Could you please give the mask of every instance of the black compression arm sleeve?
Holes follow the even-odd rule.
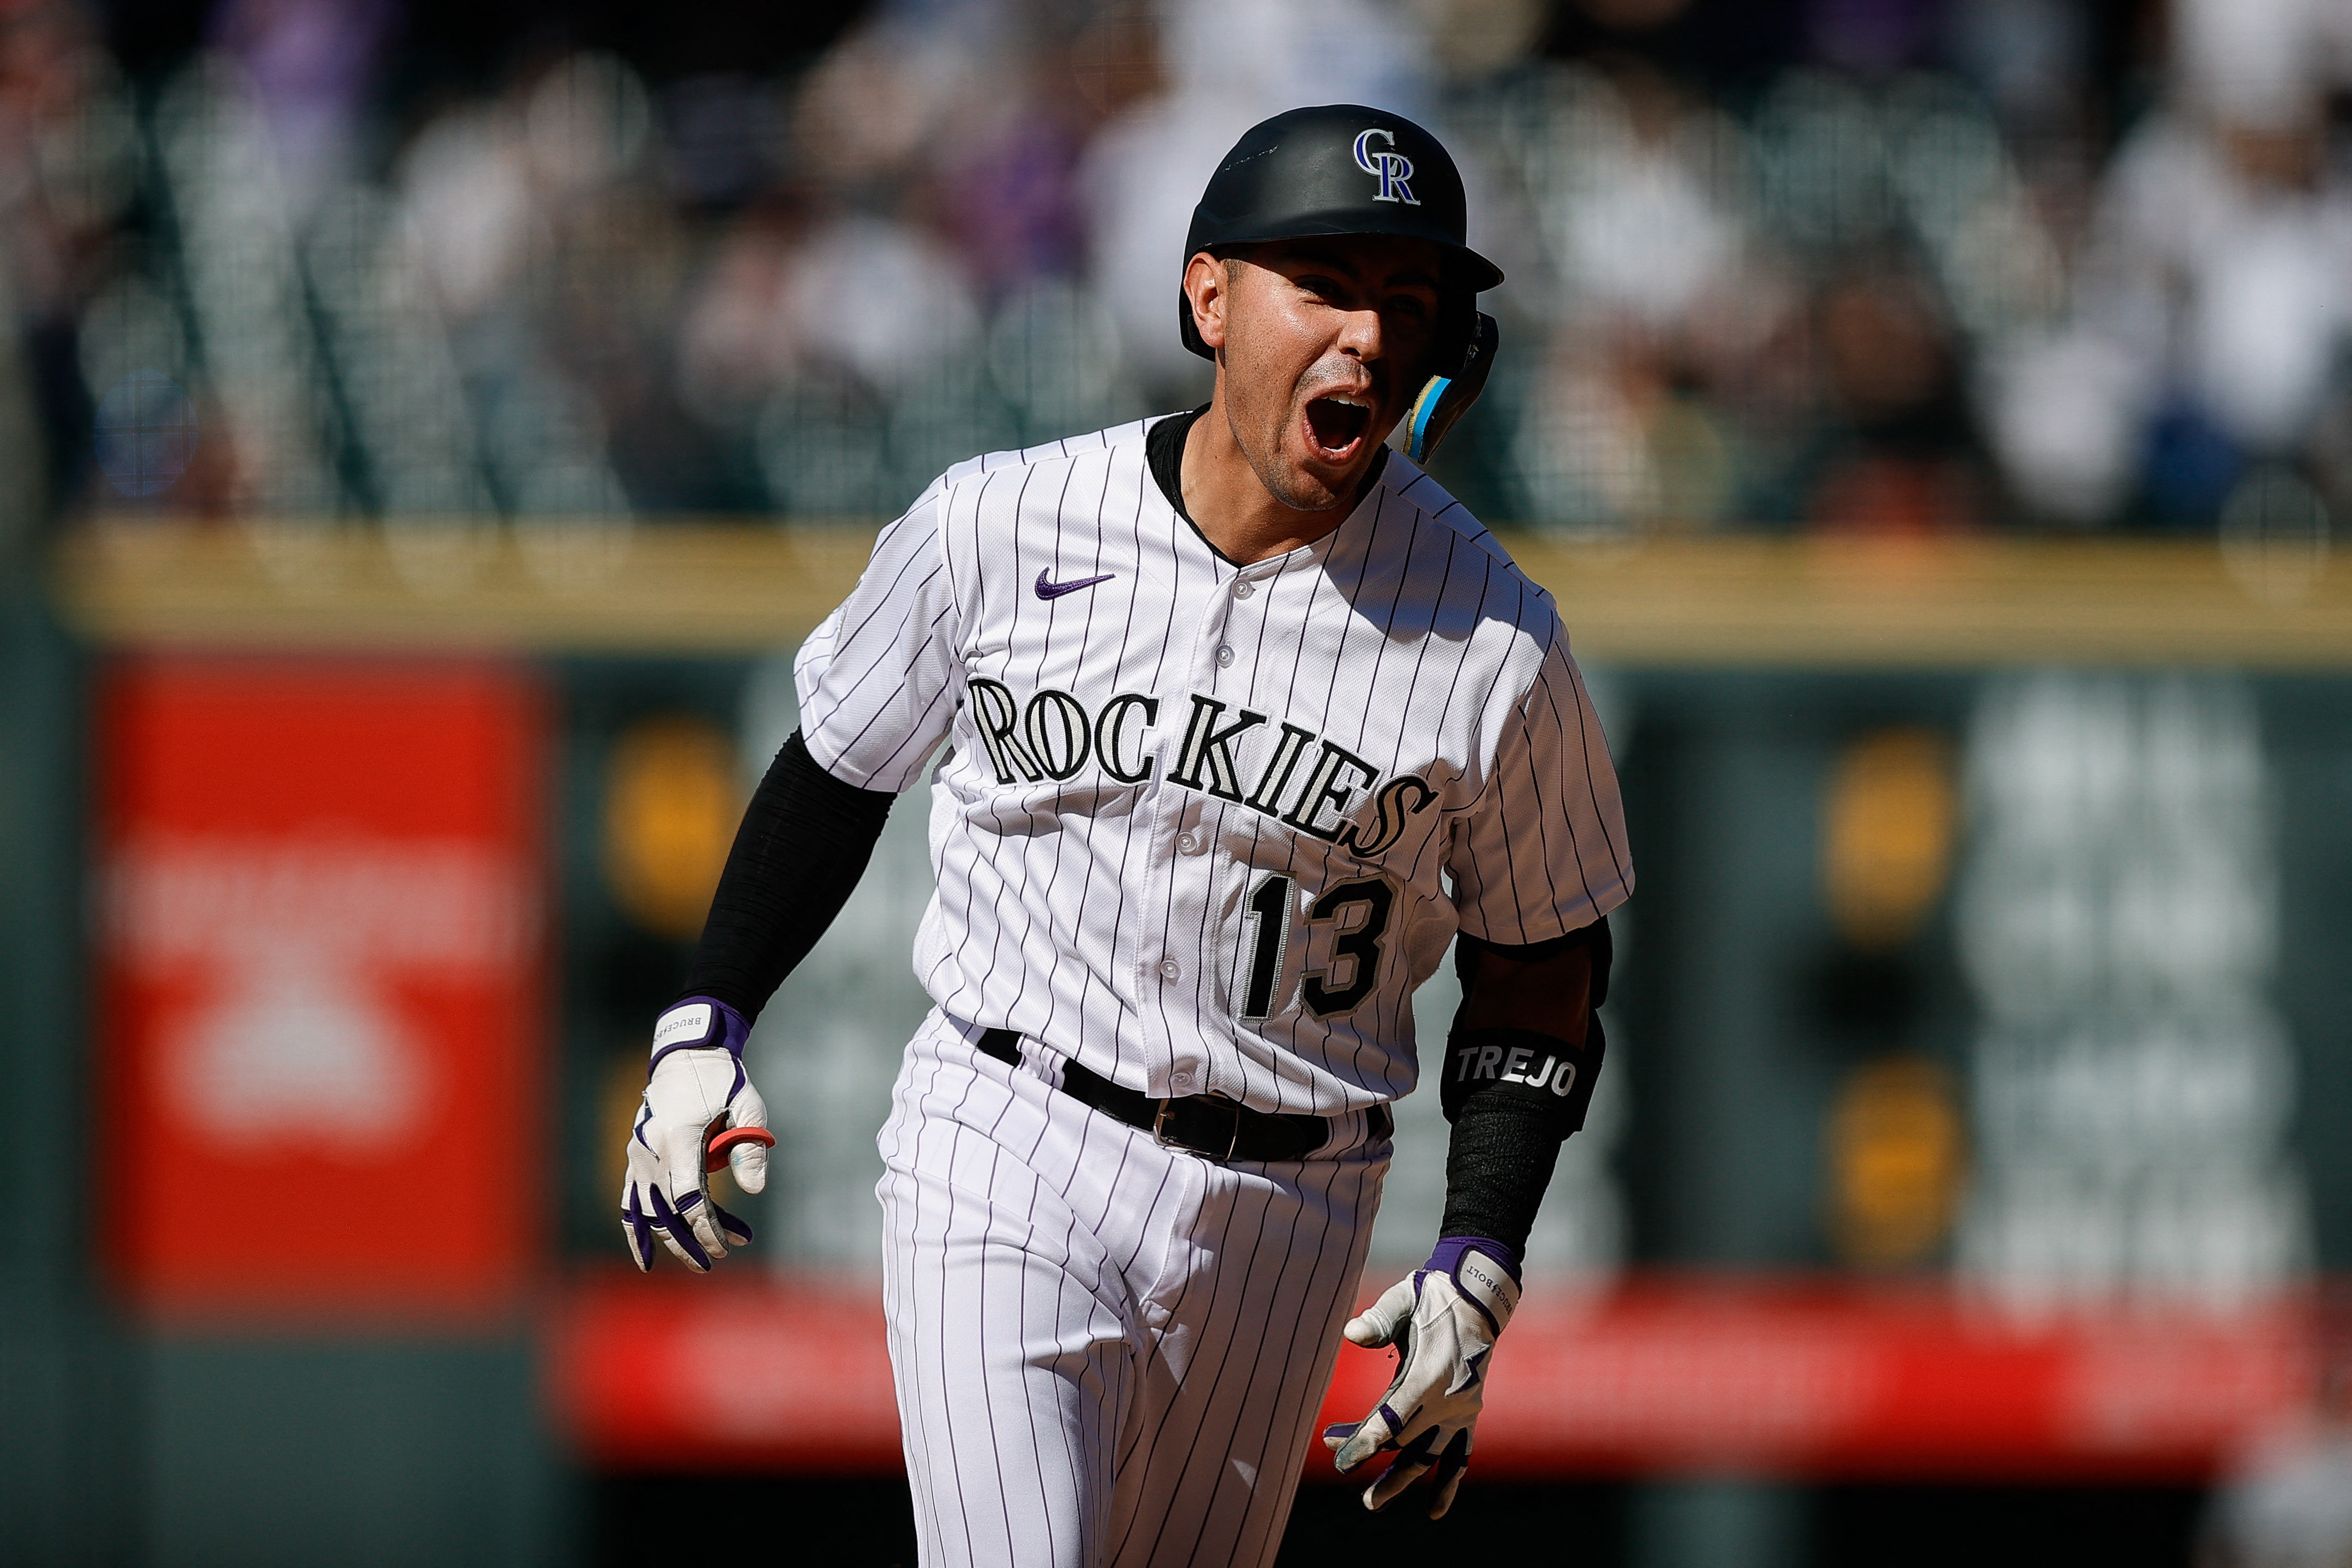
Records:
[[[1482,1237],[1504,1243],[1520,1257],[1553,1173],[1563,1138],[1546,1109],[1490,1094],[1472,1097],[1454,1115],[1447,1154],[1445,1199],[1439,1237]]]
[[[827,930],[864,872],[895,798],[891,794],[856,788],[833,778],[814,761],[797,729],[782,747],[749,804],[729,856],[682,995],[713,997],[754,1020],[778,986]]]

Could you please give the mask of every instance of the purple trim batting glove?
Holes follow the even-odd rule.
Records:
[[[1423,1473],[1433,1469],[1430,1518],[1441,1518],[1450,1507],[1471,1453],[1475,1427],[1482,1407],[1486,1361],[1520,1298],[1519,1263],[1512,1249],[1483,1237],[1442,1239],[1425,1266],[1392,1287],[1343,1329],[1349,1341],[1366,1349],[1392,1344],[1401,1352],[1397,1375],[1381,1401],[1362,1421],[1328,1427],[1323,1437],[1341,1473],[1352,1470],[1380,1452],[1395,1451],[1398,1458],[1362,1496],[1366,1508],[1379,1511]]]
[[[753,1236],[748,1224],[718,1206],[705,1187],[705,1149],[713,1132],[733,1127],[766,1127],[767,1108],[745,1071],[741,1053],[751,1028],[739,1012],[713,998],[688,998],[664,1013],[656,1027],[647,1085],[627,1144],[627,1167],[622,1200],[623,1230],[632,1256],[642,1271],[653,1269],[656,1239],[681,1262],[704,1273],[732,1247],[749,1245]],[[758,1194],[766,1183],[768,1150],[747,1140],[735,1145],[729,1156],[735,1180],[744,1193]]]

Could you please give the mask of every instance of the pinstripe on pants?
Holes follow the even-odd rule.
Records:
[[[1030,1042],[1019,1070],[978,1053],[978,1030],[934,1012],[910,1043],[880,1140],[889,1342],[924,1568],[1018,1564],[1073,1568],[1271,1563],[1358,1282],[1390,1154],[1387,1139],[1366,1144],[1362,1112],[1342,1116],[1328,1150],[1303,1161],[1222,1165],[1169,1147],[1054,1089],[1052,1059]]]

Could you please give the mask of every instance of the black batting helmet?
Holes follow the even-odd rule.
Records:
[[[1466,347],[1476,330],[1475,295],[1502,282],[1502,271],[1466,245],[1466,199],[1458,169],[1441,143],[1426,130],[1400,115],[1359,105],[1328,105],[1293,110],[1263,121],[1244,133],[1219,164],[1192,215],[1183,256],[1266,241],[1321,236],[1399,235],[1426,240],[1437,246],[1446,266],[1441,329],[1448,340]],[[1184,346],[1205,358],[1214,357],[1197,331],[1189,301],[1180,291],[1180,330]]]

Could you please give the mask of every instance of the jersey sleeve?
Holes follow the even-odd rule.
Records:
[[[793,667],[803,738],[812,758],[831,776],[859,788],[898,793],[915,782],[949,730],[962,694],[964,672],[958,652],[958,616],[940,538],[946,489],[936,483],[906,515],[882,531],[856,588],[803,643]]]
[[[1627,900],[1634,884],[1618,785],[1598,717],[1562,636],[1555,636],[1526,695],[1500,728],[1492,773],[1457,829],[1450,864],[1462,931],[1505,947],[1535,945],[1587,926]]]

